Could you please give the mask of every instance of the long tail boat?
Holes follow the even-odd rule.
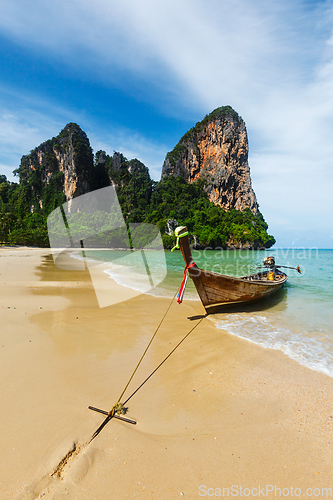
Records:
[[[274,257],[267,257],[264,261],[264,269],[255,274],[239,277],[234,277],[213,272],[201,269],[194,263],[191,252],[187,228],[182,226],[174,230],[177,237],[177,244],[175,248],[180,248],[186,265],[184,276],[184,280],[178,298],[178,302],[181,302],[185,287],[187,273],[193,281],[199,296],[207,313],[213,312],[223,305],[239,304],[250,303],[265,298],[280,289],[289,277],[279,268],[289,266],[275,266],[275,262]],[[301,272],[299,266],[296,268],[291,268]]]

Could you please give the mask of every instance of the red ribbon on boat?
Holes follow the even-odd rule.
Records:
[[[183,298],[186,286],[188,275],[188,269],[192,268],[193,267],[197,265],[193,262],[191,263],[185,267],[184,273],[184,277],[182,283],[177,297],[177,301],[179,304],[182,303]]]

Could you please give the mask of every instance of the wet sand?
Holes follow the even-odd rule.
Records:
[[[333,404],[333,379],[298,365],[281,353],[261,347],[217,329],[209,318],[200,319],[204,312],[200,302],[186,301],[180,306],[174,301],[164,322],[123,398],[127,398],[191,329],[197,326],[146,384],[129,400],[127,417],[138,421],[135,426],[113,418],[90,444],[90,437],[103,421],[104,416],[88,409],[90,405],[109,411],[118,398],[171,300],[143,295],[100,309],[88,271],[62,271],[55,267],[48,250],[0,248],[0,310],[1,318],[0,349],[1,401],[0,424],[0,499],[47,499],[96,500],[112,498],[166,500],[220,495],[239,496],[263,496],[271,498],[302,495],[326,496],[325,488],[332,488]]]

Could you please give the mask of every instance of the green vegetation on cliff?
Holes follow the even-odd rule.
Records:
[[[125,218],[130,219],[135,219],[139,222],[143,221],[146,216],[146,211],[151,199],[152,191],[155,184],[150,177],[148,168],[142,163],[137,158],[129,161],[120,153],[114,153],[112,158],[103,151],[98,151],[95,156],[95,168],[99,168],[100,172],[104,171],[104,175],[111,181],[113,185],[117,186],[117,195]]]
[[[19,184],[9,182],[4,175],[0,175],[0,241],[12,244],[20,244],[38,246],[48,246],[48,240],[45,215],[38,211],[34,212],[28,211],[25,201],[29,195],[29,187]]]
[[[271,247],[275,242],[274,237],[267,234],[268,226],[260,212],[255,215],[248,209],[242,212],[236,210],[226,211],[209,201],[201,181],[188,184],[180,177],[175,178],[169,177],[157,184],[152,194],[151,201],[147,208],[145,222],[156,224],[162,232],[163,241],[166,248],[172,248],[175,237],[165,234],[168,219],[175,219],[179,224],[188,226],[190,239],[194,234],[199,245],[214,247],[226,247],[233,242],[252,245],[256,247]]]

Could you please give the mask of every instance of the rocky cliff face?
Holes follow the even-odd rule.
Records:
[[[95,162],[95,166],[103,166],[107,172],[109,177],[111,180],[121,171],[126,171],[131,174],[137,177],[141,174],[148,174],[149,172],[148,168],[141,162],[137,159],[127,160],[122,153],[118,152],[114,152],[113,156],[107,155],[105,151],[101,150],[96,153]]]
[[[149,174],[149,169],[141,162],[137,159],[127,160],[122,153],[114,152],[113,156],[109,156],[103,151],[97,151],[95,158],[95,169],[101,169],[108,178],[110,184],[121,190],[118,190],[118,197],[120,197],[120,201],[123,201],[124,197],[130,197],[135,206],[141,203],[139,197],[148,201],[152,192],[152,181]],[[101,178],[101,174],[99,174],[99,178]]]
[[[228,211],[233,208],[242,211],[248,207],[254,214],[259,210],[255,194],[252,188],[248,160],[248,141],[245,123],[239,115],[229,106],[216,109],[183,136],[175,148],[167,154],[162,171],[162,179],[168,176],[182,176],[188,183],[201,179],[205,182],[205,187],[210,201]]]
[[[41,208],[43,208],[43,202],[47,197],[47,193],[54,195],[56,191],[63,193],[66,201],[88,192],[93,188],[94,182],[94,174],[93,155],[88,138],[78,125],[69,122],[59,135],[43,143],[32,151],[30,154],[22,157],[21,164],[16,173],[20,176],[20,180],[22,184],[30,187],[32,196]],[[30,208],[33,212],[34,207]]]
[[[123,191],[134,191],[126,194],[135,198],[142,195],[147,202],[152,190],[152,182],[150,178],[148,168],[137,159],[128,161],[121,153],[114,152],[113,156],[109,156],[103,151],[98,151],[94,156],[87,136],[77,124],[68,123],[58,136],[46,141],[36,148],[28,155],[22,157],[20,167],[14,172],[20,176],[20,182],[25,188],[25,204],[31,213],[41,209],[46,215],[60,204],[97,189],[112,185],[123,188]]]

